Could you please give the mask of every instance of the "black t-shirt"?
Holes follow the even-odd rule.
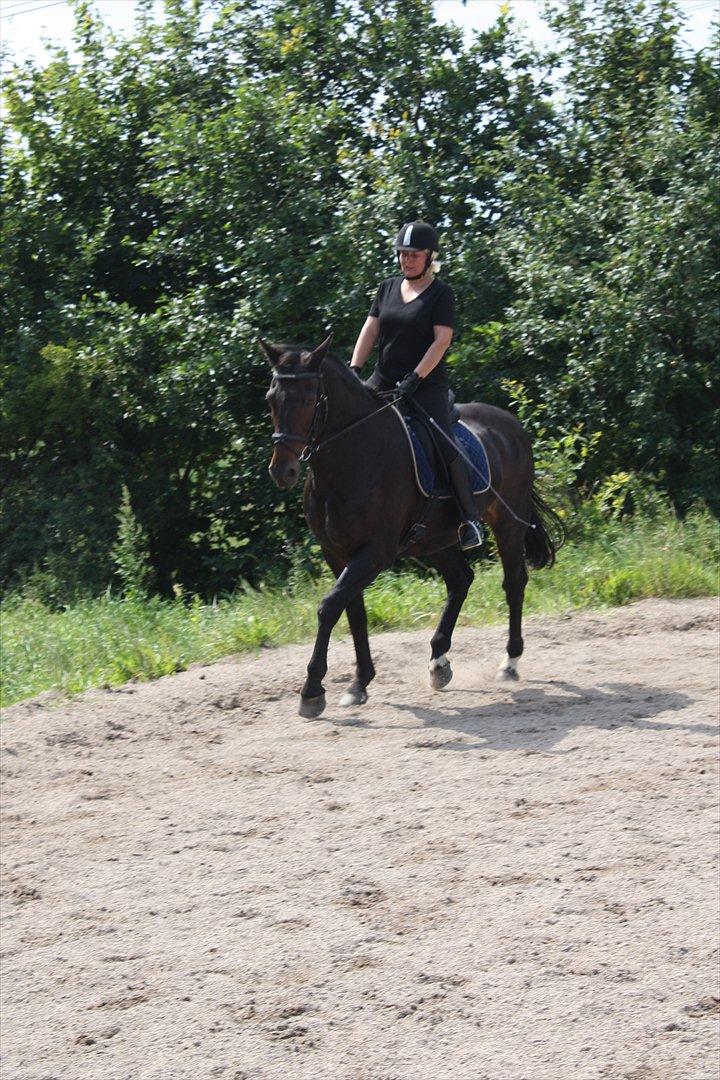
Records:
[[[454,294],[448,285],[436,279],[419,295],[406,304],[401,295],[402,277],[391,277],[382,282],[368,315],[378,318],[380,323],[378,371],[392,386],[415,368],[434,341],[433,326],[440,325],[454,328],[455,320]],[[423,382],[430,385],[447,385],[448,379],[444,357]]]

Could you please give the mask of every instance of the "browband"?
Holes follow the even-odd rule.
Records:
[[[305,373],[282,373],[274,372],[272,377],[279,379],[289,379],[312,378],[320,379],[322,377],[320,372],[309,371]]]

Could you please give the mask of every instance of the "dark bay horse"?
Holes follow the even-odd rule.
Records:
[[[475,574],[457,544],[458,513],[453,499],[428,501],[416,488],[407,438],[397,414],[329,352],[330,337],[316,348],[259,341],[274,374],[267,394],[275,432],[269,473],[279,488],[291,489],[300,478],[300,455],[309,462],[304,493],[305,516],[337,581],[318,607],[318,632],[301,694],[300,715],[317,718],[325,709],[324,679],[330,635],[342,612],[346,610],[356,652],[356,676],[342,699],[342,705],[359,705],[367,702],[367,687],[375,675],[369,644],[363,590],[400,555],[416,557],[441,572],[447,588],[447,601],[431,642],[430,683],[439,690],[453,677],[448,655],[454,626]],[[549,521],[560,523],[533,489],[534,470],[530,439],[515,416],[493,406],[475,403],[459,405],[462,421],[481,437],[488,455],[493,489],[476,498],[480,517],[492,528],[503,568],[503,585],[509,609],[509,637],[498,677],[516,680],[523,647],[521,620],[528,565],[537,568],[553,565],[558,544],[549,533]],[[426,526],[423,534],[413,541],[412,526],[420,520]]]

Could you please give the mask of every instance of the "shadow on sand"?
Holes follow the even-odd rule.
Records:
[[[569,753],[571,748],[552,749],[573,731],[584,728],[605,729],[626,729],[675,732],[690,731],[699,735],[713,735],[717,733],[712,725],[652,718],[684,710],[695,702],[685,694],[633,683],[604,683],[597,687],[584,688],[561,680],[533,680],[517,688],[508,687],[509,697],[498,700],[498,691],[450,690],[442,692],[443,707],[429,708],[384,700],[383,704],[420,722],[391,726],[417,732],[451,732],[454,738],[464,736],[463,741],[449,741],[443,748],[461,751],[477,749],[506,750],[531,749],[536,752]],[[343,717],[335,713],[331,721],[339,726],[382,727],[359,713],[347,714]],[[492,696],[494,700],[465,707],[459,701],[468,696],[476,698],[482,695]],[[467,736],[477,741],[468,742]]]

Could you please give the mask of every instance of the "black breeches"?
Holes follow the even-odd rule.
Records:
[[[446,465],[450,464],[458,455],[458,450],[454,442],[452,422],[447,387],[439,386],[431,386],[425,387],[421,385],[408,403],[410,413],[426,418],[420,409],[414,410],[414,403],[418,404],[422,410],[434,419],[436,423],[449,438],[450,442],[436,431],[434,435],[436,444]]]
[[[459,454],[454,441],[452,422],[447,386],[437,385],[425,385],[421,384],[414,395],[400,407],[411,414],[426,420],[425,413],[432,417],[436,423],[450,438],[450,442],[435,431],[434,438],[445,464],[449,465]],[[392,386],[386,386],[376,370],[367,382],[375,390],[391,390]],[[414,402],[422,408],[413,409]]]

